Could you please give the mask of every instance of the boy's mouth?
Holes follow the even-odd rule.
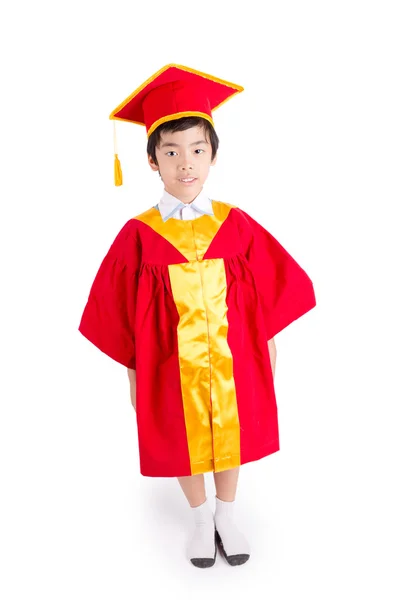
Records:
[[[192,177],[190,178],[183,178],[178,180],[183,184],[188,185],[194,183],[196,180],[197,179]]]

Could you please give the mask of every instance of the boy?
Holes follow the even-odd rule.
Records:
[[[241,565],[251,556],[248,541],[236,525],[233,512],[240,465],[259,459],[279,450],[277,414],[273,380],[276,356],[274,335],[315,306],[313,285],[306,273],[273,236],[242,210],[229,204],[209,199],[203,189],[210,167],[216,164],[218,142],[211,111],[244,88],[180,65],[167,65],[148,80],[112,112],[110,118],[146,124],[148,161],[153,171],[158,171],[164,186],[162,197],[157,205],[127,222],[116,237],[101,265],[92,286],[79,328],[80,332],[112,358],[128,368],[132,403],[136,409],[141,470],[142,475],[177,477],[193,513],[195,528],[187,553],[193,565],[203,568],[215,564],[217,542],[229,565]],[[216,488],[216,511],[214,516],[205,495],[204,473],[213,471]],[[123,183],[116,153],[116,184]]]

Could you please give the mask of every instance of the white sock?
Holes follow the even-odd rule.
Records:
[[[215,525],[223,546],[223,550],[230,565],[237,565],[247,561],[250,555],[250,547],[248,542],[244,535],[238,528],[235,522],[234,515],[234,509],[235,501],[229,502],[222,501],[216,495]]]
[[[202,567],[209,567],[213,565],[215,561],[216,552],[215,529],[214,517],[210,506],[207,499],[204,503],[197,507],[189,507],[193,515],[195,524],[195,529],[188,546],[188,557],[195,566]]]

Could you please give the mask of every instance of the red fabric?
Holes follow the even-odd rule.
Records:
[[[88,300],[83,313],[78,330],[103,352],[118,362],[132,369],[136,369],[135,325],[138,273],[141,258],[135,232],[132,226],[132,221],[128,221],[119,232],[102,262],[91,287]]]
[[[281,244],[277,241],[275,237],[243,210],[237,208],[234,213],[238,216],[238,226],[242,240],[244,254],[253,274],[265,321],[268,336],[269,340],[294,321],[316,306],[316,300],[312,281],[304,270]]]
[[[168,115],[173,115],[180,112],[193,111],[204,113],[211,117],[211,108],[209,99],[204,94],[203,87],[198,84],[196,85],[183,81],[175,81],[156,88],[146,96],[143,102],[143,111],[146,129],[148,131],[153,123]]]
[[[179,317],[173,298],[167,265],[188,262],[170,243],[141,221],[132,219],[123,226],[102,263],[93,283],[79,328],[80,332],[107,355],[127,367],[137,369],[137,417],[141,475],[167,477],[191,475],[181,389],[177,332]],[[316,305],[312,282],[306,273],[273,236],[241,209],[232,208],[210,245],[203,259],[224,258],[227,285],[226,294],[228,325],[228,343],[231,349],[241,434],[241,464],[259,459],[279,450],[277,409],[267,340]]]
[[[227,284],[228,328],[228,343],[232,352],[235,384],[241,432],[241,464],[259,459],[279,450],[279,437],[277,407],[268,345],[268,341],[288,325],[313,308],[316,304],[312,281],[301,267],[273,236],[243,210],[235,208],[230,213],[211,245],[204,258],[216,258],[224,255]]]
[[[232,87],[227,83],[216,81],[206,76],[206,74],[202,75],[174,66],[170,66],[163,71],[146,85],[119,109],[111,113],[117,118],[145,124],[147,132],[153,123],[161,118],[178,112],[195,111],[204,112],[210,116],[212,111],[229,97],[238,91],[237,87]]]

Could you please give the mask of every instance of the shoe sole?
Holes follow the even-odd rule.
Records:
[[[222,540],[217,530],[215,532],[216,541],[222,553],[228,564],[232,566],[236,566],[241,565],[248,561],[251,555],[247,554],[227,555],[223,546]]]

